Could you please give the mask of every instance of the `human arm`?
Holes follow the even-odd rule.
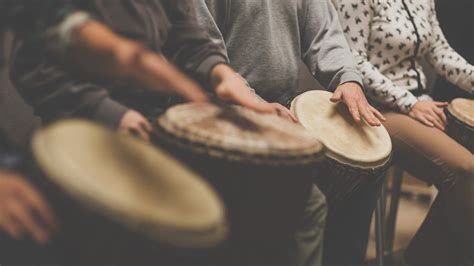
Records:
[[[303,60],[317,80],[321,82],[322,85],[330,90],[335,91],[332,101],[343,101],[348,107],[355,121],[360,122],[362,117],[367,123],[373,126],[380,126],[380,120],[386,119],[376,109],[369,105],[363,91],[363,85],[362,76],[359,71],[345,39],[338,18],[336,10],[329,0],[318,0],[316,1],[304,1],[305,11],[300,21],[302,44]]]
[[[190,101],[205,101],[207,97],[199,85],[185,75],[163,57],[159,54],[153,52],[137,42],[121,37],[106,26],[96,21],[90,21],[75,31],[65,57],[71,62],[75,63],[78,68],[88,73],[127,80],[143,85],[148,89],[171,94],[178,94]]]
[[[256,95],[255,92],[241,76],[236,73],[228,63],[227,53],[224,45],[224,41],[218,25],[214,19],[213,15],[219,17],[218,9],[210,10],[204,1],[197,1],[198,12],[199,16],[192,12],[187,13],[181,12],[181,15],[175,16],[174,23],[183,27],[182,31],[189,34],[176,33],[169,37],[173,37],[171,41],[172,47],[177,49],[168,51],[174,54],[173,58],[178,59],[177,64],[185,67],[195,65],[194,69],[188,67],[188,71],[192,73],[205,83],[216,95],[222,99],[230,101],[260,112],[275,113],[293,120],[295,119],[289,110],[278,104],[272,103],[268,103]],[[202,55],[201,61],[196,57],[185,56],[187,51],[196,51],[195,55]],[[214,6],[224,2],[205,1]],[[202,29],[199,24],[198,17],[201,22],[205,21],[206,25]],[[184,59],[191,60],[191,62],[185,61],[180,64],[178,60],[182,57]],[[209,29],[214,38],[210,38],[208,33],[204,29]],[[193,6],[190,1],[185,4]],[[194,10],[194,8],[189,8],[189,10]]]
[[[396,108],[403,113],[408,114],[413,106],[418,102],[417,98],[409,91],[397,86],[387,77],[380,72],[376,66],[369,61],[368,56],[369,49],[372,45],[369,42],[372,25],[372,21],[375,15],[375,3],[371,0],[367,0],[362,2],[357,0],[339,0],[337,7],[343,29],[357,63],[359,69],[363,74],[367,95],[379,103],[387,107]],[[357,5],[358,9],[354,10],[351,5]]]

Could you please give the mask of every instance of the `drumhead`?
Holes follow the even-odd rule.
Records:
[[[459,120],[464,123],[471,127],[474,127],[474,100],[459,98],[454,100],[453,100],[448,107],[448,111]]]
[[[223,205],[217,195],[208,184],[166,153],[132,137],[116,134],[101,126],[81,120],[69,120],[56,123],[38,131],[33,137],[32,146],[33,155],[39,166],[51,181],[79,203],[129,228],[155,240],[177,246],[195,248],[213,246],[225,239],[227,231]]]
[[[301,164],[321,160],[323,145],[301,126],[274,115],[257,113],[239,106],[218,106],[208,103],[191,103],[171,107],[165,114],[158,118],[157,122],[160,129],[188,144],[185,148],[193,148],[198,151],[206,152],[211,156],[224,157],[228,159],[243,161],[247,160],[260,163],[291,164]]]
[[[326,148],[327,156],[349,166],[361,168],[374,168],[384,166],[390,158],[392,148],[390,136],[383,126],[375,128],[363,123],[359,125],[353,120],[351,115],[346,107],[343,103],[332,103],[330,100],[332,93],[325,91],[308,91],[295,98],[291,105],[291,109],[303,125],[311,132],[322,141]]]

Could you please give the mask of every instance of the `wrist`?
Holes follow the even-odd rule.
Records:
[[[215,86],[231,75],[235,75],[235,72],[229,65],[221,63],[213,67],[213,69],[211,71],[211,83],[214,87]]]
[[[358,89],[364,91],[363,86],[359,83],[355,81],[346,81],[348,82],[341,83],[338,87],[344,86],[349,87],[354,89]]]

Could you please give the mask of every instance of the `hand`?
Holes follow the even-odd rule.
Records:
[[[412,108],[408,115],[411,117],[430,127],[435,127],[443,131],[444,131],[447,124],[447,118],[442,109],[449,104],[446,102],[422,101],[418,101]]]
[[[118,132],[121,133],[130,134],[138,137],[145,141],[150,142],[149,135],[152,131],[152,127],[148,120],[139,113],[133,110],[128,110],[124,115],[121,120],[118,128]]]
[[[354,82],[349,82],[341,85],[337,88],[331,100],[333,102],[338,102],[342,100],[348,107],[350,112],[357,123],[360,123],[361,117],[371,126],[380,126],[382,121],[386,120],[384,116],[377,110],[369,104],[364,94],[363,90],[359,84]]]
[[[51,238],[54,233],[58,231],[58,225],[52,211],[42,196],[21,176],[8,172],[0,171],[0,229],[4,230],[9,236],[16,240],[20,240],[26,236],[30,236],[33,240],[39,244],[46,244]]]
[[[211,82],[214,87],[214,91],[219,98],[230,101],[249,108],[259,112],[270,113],[275,110],[265,102],[260,100],[250,89],[246,81],[231,68],[224,64],[219,64],[213,68],[211,75]]]
[[[289,119],[293,121],[297,121],[296,117],[285,107],[277,103],[269,103],[261,99],[253,92],[251,90],[246,80],[239,75],[230,67],[224,64],[219,64],[212,70],[211,79],[216,95],[221,99],[230,101],[261,113],[273,113]]]

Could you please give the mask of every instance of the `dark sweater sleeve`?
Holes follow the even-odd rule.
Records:
[[[303,19],[301,31],[302,50],[303,54],[302,59],[315,78],[328,90],[333,91],[340,85],[347,82],[354,82],[359,83],[364,89],[362,74],[358,71],[356,63],[351,53],[340,24],[336,10],[330,0],[309,0],[303,1],[305,4],[305,15],[301,18]]]
[[[167,11],[173,27],[169,33],[168,39],[163,50],[165,55],[169,58],[184,71],[188,74],[194,77],[199,81],[204,83],[208,83],[211,71],[214,66],[221,63],[226,63],[226,56],[222,50],[217,44],[213,43],[211,39],[205,30],[201,28],[197,20],[195,7],[193,1],[183,0],[177,0],[173,1],[164,1],[166,6]]]
[[[57,24],[67,16],[72,13],[78,10],[75,0],[2,0],[0,3],[0,23],[8,27],[12,28],[16,31],[21,33],[28,34],[43,33],[50,27]]]
[[[50,48],[59,46],[55,45],[56,39],[48,35],[60,25],[78,11],[82,10],[77,1],[71,0],[18,0],[15,5],[15,0],[8,0],[4,4],[9,3],[8,7],[10,12],[12,27],[19,32],[24,39],[15,49],[16,51],[13,57],[11,79],[25,100],[34,107],[35,113],[42,118],[44,122],[50,122],[62,118],[80,117],[91,119],[114,128],[118,126],[119,122],[127,108],[110,98],[106,89],[77,74],[77,71],[69,71],[57,57],[62,52]],[[12,21],[23,21],[22,26]]]
[[[46,122],[50,122],[62,118],[81,117],[95,120],[112,128],[116,128],[127,108],[109,97],[108,92],[105,88],[97,84],[84,79],[82,76],[73,74],[74,73],[61,66],[61,63],[53,60],[53,56],[48,55],[46,51],[33,44],[24,44],[14,56],[14,62],[12,68],[12,80],[25,100],[34,107],[35,113],[41,117]]]

